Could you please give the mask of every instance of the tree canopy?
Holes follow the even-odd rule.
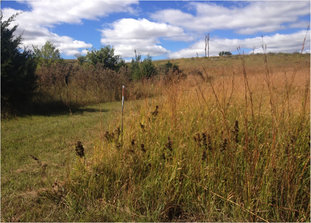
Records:
[[[88,54],[84,57],[82,56],[78,57],[79,64],[80,63],[82,63],[87,62],[95,66],[96,65],[101,65],[105,68],[113,70],[119,70],[119,68],[125,65],[125,63],[119,55],[115,55],[114,53],[114,49],[113,48],[109,46],[105,46],[105,47],[98,50],[93,50],[87,53]]]
[[[61,60],[61,58],[59,50],[49,41],[47,41],[39,50],[39,48],[34,46],[33,49],[38,62],[41,65],[50,65]]]
[[[232,55],[232,53],[228,51],[221,51],[220,53],[219,51],[219,56],[228,56]]]

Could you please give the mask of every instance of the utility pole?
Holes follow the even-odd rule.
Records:
[[[209,32],[206,36],[205,34],[205,56],[206,58],[207,54],[209,58],[209,45],[210,35]],[[207,47],[208,49],[208,54],[207,53]]]

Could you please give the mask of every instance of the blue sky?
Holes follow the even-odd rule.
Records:
[[[61,52],[63,58],[74,58],[79,55],[85,55],[88,50],[97,49],[107,45],[113,45],[115,53],[121,55],[124,59],[129,60],[134,56],[134,49],[143,56],[150,55],[154,60],[159,59],[204,56],[204,36],[210,32],[210,56],[217,56],[220,51],[230,51],[235,53],[238,47],[243,48],[245,53],[262,53],[262,40],[267,47],[267,52],[297,52],[301,50],[303,40],[307,33],[307,40],[304,52],[310,52],[310,33],[306,31],[310,21],[310,1],[288,1],[284,0],[276,1],[151,1],[125,0],[34,0],[30,1],[24,0],[17,1],[2,1],[1,6],[4,18],[5,19],[14,14],[19,13],[14,23],[18,25],[16,35],[23,34],[23,46],[30,48],[34,46],[40,47],[47,41],[51,41]]]

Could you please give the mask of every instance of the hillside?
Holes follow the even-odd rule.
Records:
[[[34,115],[2,121],[2,180],[2,220],[7,221],[264,221],[310,221],[310,54],[269,54],[256,55],[168,60],[178,66],[182,73],[160,74],[150,79],[128,82],[124,113],[124,131],[121,133],[121,102],[117,102],[84,107],[62,113]],[[75,151],[77,141],[81,141],[85,150],[85,157],[80,158]],[[167,64],[166,60],[153,62],[159,68]],[[41,160],[36,161],[31,155]]]

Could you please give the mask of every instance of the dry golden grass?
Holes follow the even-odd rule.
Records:
[[[127,87],[124,115],[124,134],[119,131],[121,123],[121,104],[106,104],[87,108],[78,113],[66,116],[22,118],[5,122],[2,126],[6,133],[2,144],[3,148],[2,205],[5,211],[1,220],[10,221],[221,221],[271,221],[278,222],[293,221],[310,222],[310,55],[280,55],[259,55],[212,58],[183,59],[175,61],[187,76],[176,75],[158,76],[152,79],[132,83]],[[82,140],[86,155],[81,158],[75,155],[74,146],[77,140]],[[29,157],[29,153],[48,163],[47,172],[34,160]],[[18,146],[24,150],[18,153],[4,148],[14,148]],[[94,88],[91,93],[95,98],[100,97]],[[51,148],[45,154],[42,148]],[[158,65],[167,62],[159,60]],[[40,136],[45,136],[42,143]]]
[[[281,66],[274,55],[265,62],[262,54],[255,58],[257,67],[254,64],[254,56],[223,59],[217,69],[215,60],[198,65],[203,59],[188,61],[196,63],[201,74],[196,71],[185,79],[174,76],[149,83],[144,88],[156,89],[162,96],[145,99],[138,103],[134,102],[126,104],[123,136],[115,133],[120,121],[119,117],[105,129],[115,136],[111,140],[103,139],[94,149],[94,155],[86,166],[78,164],[68,184],[68,198],[77,203],[74,210],[79,210],[71,220],[140,221],[309,221],[310,192],[310,154],[309,150],[310,134],[309,66],[304,57],[294,58],[292,66],[288,62]],[[192,66],[179,60],[180,66]],[[263,59],[262,63],[258,63],[258,58]],[[153,112],[158,105],[158,113]],[[195,64],[192,69],[197,69]]]

